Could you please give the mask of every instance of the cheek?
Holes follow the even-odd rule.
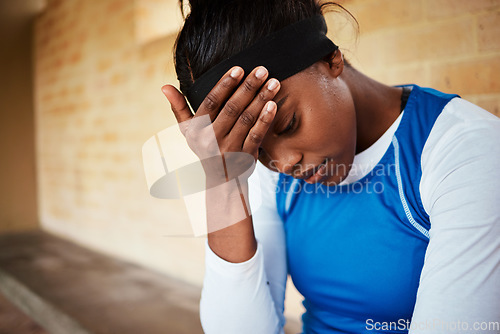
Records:
[[[264,150],[262,154],[259,156],[258,160],[266,167],[271,170],[275,172],[279,172],[275,163],[269,156],[266,150]],[[264,146],[263,144],[263,147],[265,147],[269,150],[269,143],[268,145]],[[274,145],[272,144],[270,144],[270,145]]]
[[[340,84],[331,89],[323,91],[321,95],[316,98],[313,106],[308,110],[311,120],[311,126],[306,130],[309,135],[308,138],[317,142],[322,151],[327,151],[332,159],[340,159],[339,163],[351,163],[354,156],[356,140],[356,119],[354,105],[352,98],[346,86]]]

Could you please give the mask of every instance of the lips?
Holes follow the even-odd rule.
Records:
[[[308,179],[315,175],[321,167],[323,167],[327,162],[326,158],[322,163],[313,168],[311,168],[305,172],[294,178],[301,179]]]

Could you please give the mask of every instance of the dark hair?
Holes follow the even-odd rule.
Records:
[[[185,94],[197,78],[223,60],[247,48],[268,34],[281,29],[291,24],[323,13],[326,7],[336,7],[348,13],[341,5],[333,2],[320,3],[316,0],[189,0],[190,12],[185,18],[184,25],[177,38],[174,48],[174,63],[181,91]],[[178,0],[184,16],[184,1]]]

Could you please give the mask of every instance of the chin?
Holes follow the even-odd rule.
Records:
[[[352,161],[353,160],[347,159],[342,159],[342,161],[351,161],[350,163],[345,162],[339,163],[335,163],[335,160],[330,160],[330,161],[327,167],[327,175],[323,178],[317,182],[327,186],[335,186],[341,183],[345,179],[346,179],[352,167]]]

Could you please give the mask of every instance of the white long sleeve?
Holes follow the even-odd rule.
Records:
[[[276,211],[276,203],[275,190],[278,174],[268,170],[262,164],[257,163],[256,169],[249,180],[249,196],[255,233],[258,244],[256,254],[249,260],[243,263],[234,264],[226,261],[217,256],[206,243],[206,270],[200,306],[201,323],[206,334],[258,333],[267,334],[282,333],[285,320],[283,315],[286,280],[287,275],[284,233],[282,222]]]
[[[427,141],[422,154],[422,177],[420,187],[422,202],[431,220],[430,239],[421,276],[410,333],[500,333],[500,328],[487,322],[500,322],[500,120],[471,103],[458,98],[451,101],[439,117]]]

